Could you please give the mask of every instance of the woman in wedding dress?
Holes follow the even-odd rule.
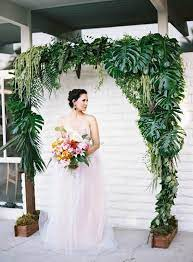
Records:
[[[117,243],[114,237],[113,230],[107,221],[107,218],[105,205],[106,201],[103,180],[99,150],[100,144],[100,139],[97,121],[95,117],[85,113],[88,103],[88,98],[86,90],[82,89],[73,89],[69,94],[68,99],[71,109],[70,113],[60,120],[59,125],[69,132],[76,132],[81,135],[86,135],[89,137],[90,145],[88,152],[90,160],[89,166],[82,163],[75,169],[71,171],[52,161],[47,170],[48,174],[55,176],[54,184],[50,190],[50,192],[53,196],[52,206],[49,210],[46,222],[44,212],[40,212],[40,234],[42,239],[47,247],[56,250],[64,252],[66,254],[74,254],[95,255],[114,250],[117,248]]]

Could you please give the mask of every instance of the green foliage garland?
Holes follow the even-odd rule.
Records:
[[[134,105],[138,110],[139,115],[138,126],[147,146],[150,161],[149,168],[154,176],[154,186],[159,180],[161,187],[161,192],[157,195],[156,210],[157,214],[151,223],[151,230],[154,232],[159,232],[164,234],[172,230],[175,218],[171,214],[171,208],[176,197],[178,183],[177,180],[177,167],[176,165],[178,154],[182,147],[185,133],[180,126],[180,114],[182,113],[179,104],[184,96],[184,88],[183,69],[180,56],[181,52],[180,48],[176,40],[156,34],[151,34],[136,40],[129,36],[117,41],[113,41],[104,37],[96,39],[91,43],[80,41],[76,43],[66,42],[55,42],[48,46],[40,47],[34,47],[23,53],[18,57],[15,63],[15,84],[14,93],[12,97],[12,103],[11,110],[14,115],[14,121],[13,132],[16,138],[11,142],[17,144],[17,149],[21,152],[22,158],[22,165],[28,176],[33,178],[36,172],[44,170],[44,163],[39,152],[39,144],[40,146],[39,133],[43,124],[43,119],[38,115],[32,112],[33,107],[38,108],[45,88],[51,92],[55,89],[59,89],[59,77],[61,73],[70,70],[75,70],[78,77],[80,77],[81,71],[81,65],[85,64],[92,65],[96,68],[104,67],[111,77],[113,77],[130,103]]]

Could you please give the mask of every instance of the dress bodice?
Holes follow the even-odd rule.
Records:
[[[90,129],[89,126],[81,126],[77,128],[71,126],[66,124],[64,127],[67,132],[74,132],[79,134],[80,136],[87,135],[85,139],[89,139],[88,140],[90,144],[92,142]]]
[[[77,132],[81,135],[85,135],[86,133],[90,138],[90,128],[88,127],[82,126],[78,128],[75,128],[68,125],[65,125],[64,127],[68,132],[68,130],[71,131]]]
[[[69,121],[65,121],[62,119],[61,118],[59,125],[60,126],[64,128],[67,132],[73,132],[77,133],[82,136],[85,135],[87,135],[87,137],[90,141],[92,140],[91,137],[91,131],[89,126],[90,125],[85,122],[87,121],[79,121],[74,123],[74,125]]]

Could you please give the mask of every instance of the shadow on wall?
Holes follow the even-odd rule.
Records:
[[[190,31],[191,32],[189,36],[185,37],[182,38],[182,41],[180,41],[180,46],[182,47],[183,53],[189,52],[193,52],[193,28],[191,28]]]

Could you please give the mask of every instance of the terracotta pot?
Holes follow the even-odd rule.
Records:
[[[163,235],[153,234],[152,237],[152,249],[153,247],[160,248],[168,248],[170,244],[174,238],[177,233],[178,229],[178,227],[176,227],[172,232],[167,235]]]
[[[16,226],[14,226],[15,236],[27,237],[33,234],[37,231],[39,230],[39,226],[38,223],[35,223],[31,225],[19,226],[14,225]]]

